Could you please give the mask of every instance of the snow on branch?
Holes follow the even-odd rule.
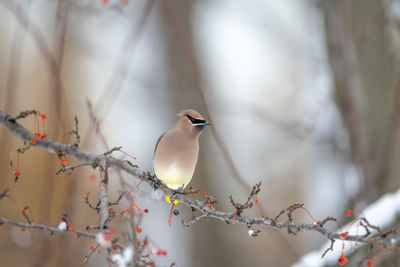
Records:
[[[397,219],[400,214],[400,188],[395,192],[386,194],[359,213],[365,218],[370,218],[370,222],[374,224],[378,229],[372,229],[369,227],[366,228],[363,226],[364,222],[360,220],[360,227],[353,227],[349,224],[344,226],[343,229],[350,229],[347,233],[354,235],[358,235],[362,236],[368,234],[378,234],[379,229],[384,229],[390,227]],[[327,264],[334,264],[339,256],[340,257],[342,243],[335,243],[332,248],[332,253],[329,254],[321,260],[321,254],[324,253],[325,248],[329,246],[329,241],[322,246],[320,250],[313,251],[305,255],[295,264],[293,266],[297,267],[320,266],[324,266]],[[390,241],[391,246],[400,247],[400,238],[397,234],[397,237],[393,237],[387,241]],[[350,247],[346,247],[343,254],[350,254]],[[380,236],[391,234],[388,232]],[[373,231],[370,233],[367,231]]]

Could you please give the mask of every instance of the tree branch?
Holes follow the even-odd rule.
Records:
[[[108,200],[107,196],[108,190],[108,164],[106,160],[103,160],[100,164],[100,172],[99,193],[99,199],[100,203],[99,208],[100,219],[101,219],[100,225],[100,229],[108,228],[107,227],[107,223],[109,219],[108,206]]]
[[[293,220],[281,221],[264,217],[251,217],[240,215],[232,216],[232,212],[224,212],[212,209],[206,202],[194,199],[187,195],[179,194],[173,196],[181,203],[205,215],[209,218],[213,218],[228,223],[233,223],[234,219],[236,224],[243,224],[247,226],[258,225],[272,227],[289,231],[295,230],[298,231],[314,231],[324,236],[330,240],[336,240],[357,241],[358,243],[375,244],[381,244],[387,247],[400,247],[400,241],[393,242],[394,238],[389,238],[383,235],[373,237],[373,236],[363,237],[365,236],[349,235],[344,239],[338,232],[331,232],[319,224],[309,224],[291,221]],[[90,163],[93,166],[100,166],[102,176],[100,180],[100,187],[106,187],[107,178],[106,171],[109,167],[120,169],[135,177],[141,179],[152,187],[156,182],[152,176],[136,167],[135,167],[128,161],[115,158],[109,155],[99,154],[95,154],[81,149],[73,145],[64,144],[48,139],[38,140],[33,147],[39,147],[56,155],[60,149],[64,153],[81,161]],[[29,142],[34,136],[31,132],[14,120],[11,116],[0,110],[0,124],[4,125],[10,132],[24,141]],[[171,195],[172,191],[162,184],[158,189],[167,194]],[[101,225],[104,226],[109,214],[103,211]],[[106,188],[99,189],[99,194],[106,198]],[[39,228],[48,230],[45,226],[39,224]],[[24,224],[22,226],[31,226],[36,224]],[[57,232],[61,232],[54,228],[48,228]],[[90,238],[95,236],[90,234]],[[101,189],[105,191],[100,193]]]
[[[7,224],[19,227],[23,229],[38,229],[42,230],[47,231],[51,234],[66,233],[73,233],[77,235],[80,237],[96,238],[96,234],[91,233],[78,230],[74,230],[73,232],[69,232],[65,230],[61,230],[57,228],[49,226],[43,224],[31,223],[25,223],[19,222],[2,217],[0,217],[0,225],[5,224]]]

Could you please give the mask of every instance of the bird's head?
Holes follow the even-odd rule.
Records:
[[[182,111],[176,115],[180,116],[179,117],[178,125],[183,128],[192,132],[194,128],[196,130],[195,131],[200,133],[205,127],[211,124],[211,122],[206,121],[201,114],[196,111],[191,109],[186,110]]]

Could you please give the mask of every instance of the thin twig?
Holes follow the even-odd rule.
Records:
[[[321,257],[321,259],[325,257],[325,256],[329,251],[333,251],[333,246],[335,242],[335,241],[334,239],[330,239],[331,243],[330,247],[327,248],[323,253]]]
[[[98,243],[96,246],[89,250],[89,251],[85,256],[82,262],[82,265],[87,264],[92,254],[96,251],[99,246]]]
[[[71,131],[72,134],[75,134],[76,139],[74,143],[74,146],[78,147],[80,143],[80,137],[78,124],[78,120],[77,116],[74,117],[75,125],[75,130]]]
[[[203,214],[199,216],[195,216],[193,215],[186,223],[183,218],[182,221],[181,221],[184,226],[188,227],[195,223],[196,222],[203,218],[205,218],[208,216],[205,214]]]
[[[64,166],[64,165],[58,170],[57,171],[55,174],[55,175],[59,175],[62,172],[64,172],[68,170],[72,171],[77,168],[85,166],[90,166],[93,164],[86,162],[82,162],[84,163],[74,164],[76,165]]]
[[[32,223],[28,223],[30,224],[19,222],[2,217],[0,217],[0,225],[5,224],[7,224],[19,227],[23,229],[38,229],[47,231],[51,234],[64,233],[69,233],[69,232],[53,227],[42,224]],[[71,232],[79,236],[91,238],[95,238],[97,236],[94,234],[78,230],[74,230],[76,231]]]

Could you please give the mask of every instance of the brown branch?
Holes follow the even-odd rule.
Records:
[[[96,251],[99,246],[98,243],[96,246],[89,250],[89,251],[85,256],[82,262],[82,266],[83,265],[87,264],[92,254]]]
[[[28,111],[23,111],[21,112],[17,115],[10,118],[10,120],[15,122],[16,121],[19,119],[25,118],[30,115],[33,114],[37,114],[37,111],[33,110],[26,110]]]
[[[70,171],[72,171],[77,168],[85,166],[90,166],[93,164],[86,162],[82,162],[84,163],[74,164],[76,165],[64,166],[64,165],[58,170],[57,171],[55,174],[58,175],[61,173],[63,173],[69,170]]]
[[[22,210],[22,214],[26,220],[27,220],[28,224],[32,224],[33,222],[31,217],[29,217],[29,216],[26,212],[26,211],[31,209],[30,208],[29,206],[25,206]]]
[[[358,176],[359,182],[361,186],[358,194],[361,200],[367,197],[367,190],[373,192],[367,181],[368,181],[370,173],[367,172],[366,153],[367,149],[366,144],[366,135],[363,117],[364,106],[363,97],[363,88],[357,62],[357,55],[353,38],[351,31],[352,27],[349,15],[349,11],[345,1],[322,1],[322,10],[324,14],[325,24],[325,31],[328,53],[336,94],[336,100],[344,125],[347,129],[349,135],[350,149],[350,154],[353,162],[360,172]]]
[[[249,209],[253,207],[253,202],[250,202],[251,199],[259,193],[261,189],[260,190],[261,184],[263,182],[259,182],[259,183],[253,186],[251,193],[250,193],[248,198],[244,204],[240,204],[234,201],[232,196],[230,194],[229,198],[232,205],[234,206],[236,215],[241,215],[241,214],[245,209]]]
[[[364,222],[366,225],[366,227],[373,229],[379,233],[380,234],[382,233],[379,227],[375,226],[370,224],[368,220],[364,217],[362,219],[361,217],[361,222],[359,223]]]
[[[72,130],[70,133],[75,135],[76,139],[74,143],[74,146],[78,147],[80,143],[80,137],[78,124],[78,120],[77,116],[74,117],[75,125],[75,130]]]
[[[332,221],[333,221],[337,223],[337,219],[333,217],[327,216],[329,217],[327,217],[319,224],[323,227],[327,222]]]
[[[333,251],[333,246],[335,242],[335,241],[334,239],[330,239],[331,243],[330,247],[327,248],[323,253],[321,257],[321,259],[325,257],[325,256],[329,251]]]
[[[137,178],[142,179],[152,187],[155,183],[154,179],[147,173],[139,169],[134,167],[126,161],[115,158],[111,156],[105,156],[101,154],[95,154],[81,149],[72,145],[62,144],[49,139],[39,140],[34,146],[50,152],[54,154],[60,149],[68,155],[84,162],[99,162],[101,167],[100,194],[103,202],[100,206],[101,212],[101,225],[105,228],[108,216],[107,186],[108,180],[107,169],[110,167],[120,169]],[[253,225],[258,225],[287,230],[288,231],[294,229],[298,231],[314,231],[330,239],[343,240],[340,233],[330,231],[319,224],[309,224],[291,221],[289,220],[284,222],[264,217],[251,217],[239,215],[232,219],[232,213],[220,211],[213,209],[203,201],[196,200],[187,195],[177,194],[173,196],[181,203],[209,217],[225,222],[232,223],[235,218],[236,224]],[[4,125],[12,134],[25,141],[29,141],[33,137],[32,133],[17,122],[10,120],[11,116],[0,110],[0,124]],[[345,238],[349,241],[356,241],[367,244],[381,244],[387,247],[400,247],[400,242],[393,238],[388,238],[385,236],[366,237],[351,235]],[[170,195],[172,191],[164,186],[160,186],[158,190]],[[297,204],[286,209],[290,213],[297,208]]]
[[[90,203],[89,198],[89,193],[87,193],[87,194],[84,199],[85,199],[85,202],[89,207],[90,208],[94,210],[98,211],[99,207],[99,201],[98,204],[95,206],[94,206]]]
[[[7,194],[9,190],[9,188],[6,188],[0,195],[0,200],[5,197],[7,197]]]

